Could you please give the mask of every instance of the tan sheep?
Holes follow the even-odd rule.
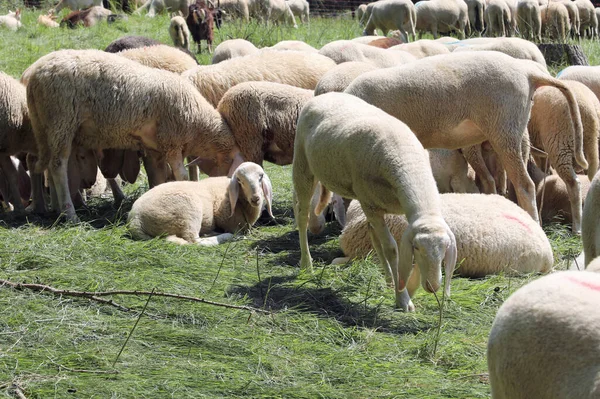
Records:
[[[373,35],[376,28],[382,31],[383,36],[386,36],[389,31],[395,30],[399,30],[401,38],[403,42],[408,42],[408,34],[412,36],[413,42],[416,37],[416,23],[417,19],[415,5],[409,0],[380,0],[371,4],[369,17],[365,24],[364,35]]]
[[[508,2],[504,0],[490,0],[487,4],[484,16],[486,23],[486,35],[496,37],[512,36],[512,14]]]
[[[359,43],[349,40],[338,40],[327,44],[319,50],[319,54],[329,57],[338,64],[353,61],[372,63],[375,67],[384,68],[405,64],[414,61],[416,58],[409,53],[397,51],[392,52],[365,44]]]
[[[363,73],[378,69],[376,66],[371,63],[363,62],[344,62],[331,69],[322,76],[317,85],[314,92],[315,96],[330,92],[343,92],[356,77]]]
[[[557,78],[561,80],[574,80],[582,83],[592,90],[598,99],[600,99],[600,66],[571,66],[564,69],[557,74]]]
[[[240,57],[255,53],[259,51],[254,44],[244,39],[230,39],[220,43],[214,50],[212,60],[212,64],[216,64],[236,57]]]
[[[355,17],[358,22],[359,20],[359,24],[361,25],[365,25],[364,24],[362,20],[367,7],[367,4],[361,4],[356,8],[355,13]]]
[[[233,237],[232,233],[247,231],[258,219],[265,205],[271,218],[272,189],[270,180],[262,168],[255,164],[248,162],[241,164],[234,172],[231,178],[223,177],[214,177],[205,179],[199,182],[169,182],[153,188],[136,200],[128,216],[128,229],[134,239],[145,240],[165,235],[168,241],[181,244],[193,243],[204,246],[221,243]],[[214,233],[217,229],[227,233],[209,238],[200,238],[200,235]]]
[[[598,22],[597,17],[595,11],[594,4],[589,0],[575,0],[571,3],[574,3],[578,9],[580,22],[579,31],[579,35],[582,37],[586,37],[592,39],[598,36]]]
[[[537,0],[519,0],[517,4],[517,25],[520,32],[524,39],[538,41],[536,42],[541,42],[541,14],[540,7]]]
[[[182,74],[186,78],[190,80],[193,84],[208,101],[215,108],[227,90],[239,83],[250,81],[268,81],[286,84],[297,87],[314,90],[319,80],[325,73],[336,65],[334,61],[324,56],[307,52],[263,50],[255,54],[231,59],[215,65],[199,66]]]
[[[417,19],[416,30],[419,31],[419,39],[423,32],[431,32],[436,40],[440,31],[453,30],[457,32],[459,37],[464,39],[465,35],[465,29],[469,22],[468,15],[468,5],[462,0],[431,0],[427,1],[421,1],[416,4]]]
[[[144,47],[129,49],[116,53],[120,56],[137,62],[148,67],[159,69],[181,74],[186,71],[194,68],[198,66],[197,61],[192,57],[179,49],[165,45],[155,45],[157,46]]]
[[[569,0],[560,0],[559,2],[565,6],[568,12],[570,27],[571,25],[570,33],[572,38],[576,39],[580,39],[580,31],[581,21],[578,7],[575,1]]]
[[[474,173],[469,173],[469,166],[462,153],[458,150],[436,149],[428,149],[429,159],[434,177],[439,193],[480,193],[475,183],[475,177]]]
[[[301,253],[301,267],[307,271],[313,267],[308,245],[307,228],[311,199],[317,182],[321,183],[321,197],[314,214],[320,214],[334,191],[344,198],[354,198],[360,200],[371,227],[371,236],[383,267],[394,282],[397,307],[405,311],[414,309],[405,289],[411,273],[413,255],[422,270],[421,283],[428,293],[439,290],[442,281],[441,266],[444,261],[446,273],[450,277],[456,261],[456,245],[454,236],[441,216],[439,196],[426,154],[422,146],[407,126],[388,114],[356,97],[343,93],[328,93],[310,99],[299,115],[295,142],[292,175],[295,193],[294,198],[295,216],[299,232]],[[406,214],[410,224],[398,247],[385,224],[383,216],[388,213]],[[450,293],[450,278],[445,283],[445,293]]]
[[[469,28],[469,34],[474,34],[476,31],[480,36],[484,29],[484,14],[486,6],[486,0],[464,0],[468,8],[468,15],[469,23],[467,27]]]
[[[314,53],[318,53],[318,50],[310,45],[302,41],[296,40],[285,40],[277,43],[269,48],[273,50],[281,50],[300,51],[304,51]],[[301,0],[304,1],[306,0]]]
[[[16,31],[22,26],[21,19],[21,12],[19,8],[14,12],[9,10],[7,15],[0,16],[0,28],[4,27],[12,31]]]
[[[549,272],[553,265],[553,252],[549,241],[541,227],[524,211],[511,201],[498,195],[445,193],[440,195],[441,201],[442,216],[455,236],[458,250],[457,259],[460,265],[455,272],[462,277],[482,277],[487,275],[503,273],[514,275],[515,274],[535,272]],[[346,224],[340,237],[340,246],[346,258],[336,258],[333,263],[342,263],[354,259],[365,259],[373,249],[369,236],[368,223],[358,201],[352,201],[346,215]],[[409,224],[404,215],[386,215],[385,220],[395,240],[399,243]]]
[[[591,399],[600,397],[599,372],[598,360],[600,356],[600,314],[597,307],[600,302],[600,274],[586,271],[562,271],[542,277],[522,287],[510,296],[498,310],[490,331],[487,349],[488,368],[492,399],[563,398]]]
[[[569,17],[569,12],[564,4],[556,2],[550,2],[548,5],[540,7],[542,23],[543,36],[564,43],[571,28]]]
[[[180,16],[176,16],[171,19],[169,29],[169,33],[175,47],[185,48],[183,49],[189,50],[190,31],[184,18]]]
[[[557,174],[551,174],[537,184],[536,194],[538,207],[541,213],[542,222],[547,223],[559,221],[566,223],[573,223],[572,208],[567,187],[562,179]],[[585,201],[591,183],[587,176],[583,175],[577,175],[580,185],[581,194],[580,197]]]
[[[51,12],[50,11],[47,15],[41,14],[38,18],[38,24],[51,28],[56,28],[60,26],[58,22],[56,22],[57,17]]]
[[[582,120],[583,130],[583,137],[579,136],[577,131],[574,127],[568,102],[558,88],[550,87],[543,87],[536,91],[533,97],[533,103],[528,128],[531,144],[537,148],[545,151],[548,155],[549,165],[553,167],[561,178],[566,184],[572,208],[571,213],[573,217],[572,231],[576,234],[581,234],[582,200],[580,186],[576,173],[578,167],[588,170],[588,176],[591,181],[598,168],[599,164],[598,155],[598,135],[600,127],[600,103],[591,90],[581,83],[574,81],[563,81],[575,95]],[[545,165],[541,160],[538,165]]]
[[[237,85],[228,90],[219,103],[217,109],[230,128],[241,155],[240,160],[252,162],[262,166],[264,160],[280,165],[287,165],[292,163],[297,120],[301,109],[307,101],[313,97],[313,91],[273,82],[245,82]]]
[[[450,53],[450,50],[444,45],[436,41],[432,40],[425,39],[421,39],[411,43],[405,43],[394,46],[389,49],[396,51],[398,50],[407,52],[411,54],[416,58],[419,59],[435,55],[444,54]]]
[[[55,184],[61,211],[65,212],[68,220],[76,222],[77,218],[67,191],[66,163],[73,144],[96,150],[107,148],[142,150],[147,149],[162,153],[178,181],[188,178],[182,159],[187,155],[202,155],[214,159],[212,175],[225,175],[233,162],[233,154],[224,158],[213,156],[231,141],[231,133],[219,114],[184,78],[169,72],[146,67],[119,55],[95,50],[61,50],[49,54],[39,59],[24,72],[23,80],[27,81],[27,102],[40,157],[35,170],[41,171],[47,168]]]
[[[489,141],[507,172],[508,177],[517,188],[518,202],[534,219],[538,220],[535,199],[535,188],[526,171],[522,149],[534,91],[541,86],[554,86],[561,90],[568,100],[570,111],[578,132],[582,132],[581,119],[574,95],[567,85],[547,74],[539,64],[526,60],[518,60],[499,52],[482,52],[453,53],[425,58],[399,67],[377,70],[360,75],[348,87],[345,92],[359,97],[403,121],[409,126],[426,148],[441,148],[454,149]]]

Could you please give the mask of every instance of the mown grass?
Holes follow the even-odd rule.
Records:
[[[119,211],[112,208],[110,199],[93,200],[88,209],[79,212],[83,222],[76,226],[56,225],[52,217],[13,218],[5,215],[0,222],[0,278],[81,291],[127,290],[155,290],[204,298],[228,304],[252,306],[272,312],[265,314],[154,296],[114,367],[113,363],[146,302],[148,296],[114,296],[114,301],[133,310],[129,312],[88,300],[5,288],[0,289],[0,384],[4,397],[12,397],[16,386],[29,398],[390,398],[481,398],[489,396],[485,355],[487,336],[496,310],[512,291],[538,276],[513,277],[496,276],[477,280],[454,278],[452,299],[446,304],[437,353],[433,353],[438,325],[438,306],[435,298],[420,291],[414,299],[418,312],[408,315],[394,311],[392,290],[386,285],[378,264],[369,259],[345,265],[329,266],[330,261],[341,254],[338,248],[339,227],[331,224],[321,237],[311,237],[311,251],[316,260],[314,273],[300,272],[298,240],[291,208],[291,167],[265,166],[273,182],[275,222],[261,225],[229,245],[212,248],[173,245],[160,240],[134,242],[128,238],[124,221],[134,199],[147,189],[143,180],[128,189],[130,197]],[[24,28],[16,33],[0,31],[0,69],[16,77],[39,56],[60,48],[102,48],[124,34],[142,34],[169,43],[166,15],[151,19],[132,15],[127,23],[74,30],[53,30],[36,26],[38,12],[26,11],[23,17]],[[281,39],[303,39],[318,48],[328,41],[360,35],[360,28],[351,19],[313,19],[309,27],[266,29],[259,25],[227,24],[217,35],[219,41],[232,37],[247,37],[259,46],[270,45]],[[580,239],[571,237],[566,227],[554,225],[547,230],[555,252],[556,268],[565,268],[565,258],[580,251]],[[590,59],[597,54],[591,44],[583,43]],[[200,56],[201,63],[208,63],[208,55]]]

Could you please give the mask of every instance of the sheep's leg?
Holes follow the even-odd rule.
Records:
[[[146,171],[148,180],[149,188],[153,188],[155,186],[166,182],[168,174],[168,167],[166,163],[162,157],[157,153],[149,152],[142,157],[143,164]]]
[[[299,237],[301,254],[300,267],[304,270],[312,270],[312,261],[308,244],[308,233],[307,231],[311,199],[317,183],[314,176],[310,170],[305,157],[298,153],[294,160],[292,171],[292,175],[294,190],[293,198],[295,219],[299,233]]]
[[[481,183],[484,193],[489,194],[496,194],[496,184],[494,178],[489,171],[483,158],[481,144],[468,147],[462,148],[463,155],[475,172]]]
[[[33,169],[30,169],[31,173],[31,178],[32,202],[28,209],[38,214],[42,214],[47,212],[46,205],[44,200],[43,187],[43,174],[39,173],[33,173]]]
[[[188,174],[185,168],[183,160],[183,156],[181,152],[173,152],[166,155],[166,162],[170,165],[174,175],[176,181],[188,180]]]
[[[56,194],[58,205],[57,209],[65,214],[67,221],[75,223],[79,221],[73,205],[68,187],[68,179],[67,172],[68,156],[59,157],[53,156],[50,163],[49,171]]]
[[[113,195],[114,205],[116,208],[120,207],[122,203],[125,198],[125,194],[122,190],[120,185],[116,179],[106,179],[108,184],[109,184],[111,191]]]
[[[13,206],[15,212],[20,213],[24,213],[24,207],[20,197],[20,194],[18,188],[18,173],[9,155],[0,156],[0,168],[4,172],[8,185],[8,195],[4,198],[5,202],[11,202]]]
[[[395,286],[395,281],[393,278],[391,266],[387,260],[386,260],[384,251],[380,241],[377,236],[372,225],[368,222],[368,230],[369,236],[371,240],[373,248],[374,248],[381,263],[383,267],[386,279],[387,284]]]

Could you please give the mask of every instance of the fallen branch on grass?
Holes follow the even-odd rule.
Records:
[[[87,292],[83,291],[65,290],[55,288],[47,285],[37,284],[17,283],[2,279],[0,279],[0,287],[7,286],[20,291],[29,290],[40,292],[48,292],[56,296],[65,296],[86,298],[98,302],[119,308],[120,310],[131,311],[131,309],[118,304],[111,300],[100,298],[106,296],[122,295],[145,296],[152,295],[202,303],[215,306],[261,313],[270,314],[271,312],[262,309],[241,305],[235,305],[217,302],[195,297],[176,294],[163,292],[137,291],[118,290],[112,291]]]

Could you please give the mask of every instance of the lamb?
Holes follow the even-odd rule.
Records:
[[[600,256],[600,206],[597,204],[600,204],[600,172],[597,172],[592,180],[584,203],[582,217],[582,240],[586,267],[594,258]]]
[[[303,51],[315,53],[318,53],[318,50],[306,43],[302,41],[296,40],[285,40],[277,43],[269,48],[273,50],[280,50]]]
[[[465,28],[468,24],[468,7],[463,0],[431,0],[418,2],[415,6],[417,14],[416,30],[419,31],[419,39],[423,32],[431,32],[436,40],[439,31],[450,30],[457,31],[460,38],[464,40],[465,34]]]
[[[498,51],[517,59],[530,60],[537,62],[546,69],[547,65],[544,56],[536,45],[530,41],[514,37],[506,38],[473,38],[460,41],[453,52],[468,51]]]
[[[547,223],[559,221],[566,223],[573,223],[573,219],[572,208],[567,187],[562,179],[557,174],[552,174],[547,176],[537,184],[536,195],[538,208],[540,209],[542,222]],[[581,193],[580,198],[585,199],[589,190],[591,182],[587,176],[583,175],[577,175],[577,179],[579,180]]]
[[[261,167],[250,162],[245,162],[236,168],[231,178],[223,177],[214,177],[205,179],[199,182],[169,182],[153,188],[141,196],[133,205],[128,217],[128,229],[134,239],[143,240],[166,235],[166,240],[178,244],[188,244],[193,243],[203,246],[215,245],[231,239],[234,233],[247,231],[258,219],[265,205],[271,218],[272,189],[270,179]],[[201,238],[199,236],[215,232],[218,229],[226,232],[215,237]]]
[[[38,24],[51,28],[55,28],[60,26],[58,22],[56,22],[56,16],[51,13],[46,14],[48,15],[41,14],[38,18]]]
[[[76,221],[77,217],[67,192],[66,161],[74,142],[86,148],[100,149],[109,148],[140,150],[148,149],[162,153],[173,172],[176,180],[185,180],[187,176],[183,161],[184,157],[191,154],[205,156],[214,160],[210,173],[226,175],[234,158],[216,158],[214,154],[224,141],[231,142],[229,129],[215,109],[184,79],[174,73],[146,67],[119,55],[93,50],[60,50],[41,57],[24,72],[22,81],[27,82],[27,102],[39,153],[36,170],[41,171],[48,168],[58,195],[59,210],[64,211],[69,221]],[[100,68],[104,73],[97,75]]]
[[[414,4],[408,0],[380,0],[372,4],[369,17],[366,23],[363,35],[373,35],[375,29],[380,29],[385,37],[390,30],[399,30],[401,38],[403,42],[408,42],[409,33],[414,41],[416,37],[415,31],[417,19],[416,10]]]
[[[400,121],[358,98],[342,93],[327,93],[309,100],[300,113],[295,140],[292,176],[294,187],[294,210],[300,237],[301,267],[310,271],[312,264],[307,238],[308,216],[311,198],[317,181],[322,185],[320,201],[314,212],[318,215],[328,201],[332,191],[345,198],[359,199],[371,227],[370,233],[383,267],[394,281],[397,307],[405,311],[414,309],[405,289],[411,273],[413,254],[418,261],[422,274],[421,283],[427,292],[436,292],[441,284],[441,263],[445,262],[446,276],[445,292],[449,295],[451,275],[456,261],[456,244],[454,236],[441,216],[439,197],[425,151],[410,129]],[[382,218],[385,213],[406,214],[411,226],[402,238],[399,250]]]
[[[206,41],[209,54],[212,53],[212,44],[214,40],[214,22],[215,18],[214,13],[214,4],[208,0],[208,5],[205,0],[197,0],[189,6],[189,14],[186,19],[187,25],[194,41],[197,45],[197,49],[198,53],[201,53],[201,41],[204,40]]]
[[[450,53],[450,50],[444,45],[438,42],[433,40],[422,39],[411,43],[405,43],[390,47],[390,51],[391,50],[397,51],[398,50],[407,52],[411,54],[416,58],[419,59],[435,55],[444,54]]]
[[[244,39],[230,39],[220,43],[215,49],[213,55],[212,60],[212,64],[216,64],[229,59],[237,57],[240,57],[258,52],[259,51],[254,44]]]
[[[336,65],[334,61],[322,55],[305,52],[263,50],[255,54],[231,59],[215,65],[199,66],[182,74],[182,76],[188,78],[212,106],[216,107],[227,90],[237,84],[248,81],[270,81],[307,89],[314,89],[320,78],[330,69]]]
[[[356,77],[364,73],[378,69],[376,66],[371,63],[363,62],[345,62],[338,65],[325,73],[319,81],[315,89],[314,96],[330,92],[343,92]]]
[[[465,159],[459,150],[433,149],[428,150],[429,159],[434,177],[439,193],[480,193],[475,183],[474,173],[469,174],[469,167]]]
[[[261,166],[264,160],[280,165],[287,165],[292,163],[297,120],[301,109],[309,99],[313,98],[313,91],[273,82],[244,82],[233,87],[227,91],[216,108],[230,128],[243,160],[252,162]]]
[[[597,327],[600,322],[600,317],[597,308],[600,298],[600,275],[587,271],[562,271],[542,277],[523,286],[510,296],[498,310],[490,332],[487,349],[489,377],[493,399],[560,398],[592,399],[600,396],[600,387],[598,383],[598,366],[600,334]]]
[[[299,17],[302,23],[309,23],[310,21],[309,15],[310,11],[310,6],[307,0],[285,0],[287,4],[293,15]]]
[[[557,2],[551,2],[546,6],[541,6],[540,8],[542,19],[542,31],[544,32],[544,36],[563,43],[566,41],[567,35],[571,28],[568,11],[565,5]]]
[[[189,11],[189,7],[191,3],[191,0],[147,0],[144,4],[137,9],[135,13],[138,14],[145,10],[147,11],[147,16],[153,18],[157,13],[161,13],[164,11],[176,12],[179,11],[185,19],[187,18]]]
[[[541,43],[541,14],[540,7],[537,0],[519,0],[517,4],[517,24],[519,31],[524,38],[528,40],[535,40]]]
[[[551,244],[540,226],[531,219],[524,211],[511,201],[499,195],[445,193],[440,195],[442,215],[456,239],[457,255],[460,265],[456,270],[457,274],[464,277],[478,278],[494,274],[504,273],[510,275],[537,272],[545,273],[550,271],[554,262]],[[345,257],[335,259],[333,263],[344,263],[354,259],[365,259],[373,248],[368,235],[368,223],[358,201],[352,201],[346,215],[346,224],[340,237],[340,245]],[[399,243],[409,224],[404,215],[385,215],[385,221],[395,240]]]
[[[9,11],[7,15],[0,16],[0,28],[3,27],[10,29],[8,30],[16,31],[22,26],[21,19],[21,12],[18,8],[15,12]]]
[[[347,40],[338,40],[327,44],[320,49],[319,54],[329,57],[338,64],[351,61],[367,62],[381,68],[385,68],[408,63],[416,59],[410,54],[397,51],[391,52],[371,46]]]
[[[190,32],[187,26],[186,22],[184,18],[180,16],[174,16],[171,20],[169,28],[169,33],[175,47],[185,48],[183,49],[189,50],[189,44]]]
[[[60,26],[66,26],[70,28],[75,28],[81,24],[86,27],[91,27],[102,21],[106,21],[108,16],[111,15],[111,11],[101,7],[94,6],[83,10],[73,11],[60,21]]]
[[[578,132],[582,132],[581,119],[574,95],[567,85],[543,72],[542,68],[536,62],[515,59],[502,53],[481,51],[456,53],[433,56],[398,67],[372,71],[358,76],[344,92],[363,99],[405,122],[417,136],[425,148],[442,148],[453,149],[462,148],[488,140],[497,154],[511,181],[517,188],[518,203],[537,221],[534,186],[525,168],[522,146],[531,107],[531,98],[536,88],[547,85],[556,87],[564,93],[568,100],[572,117]]]
[[[511,10],[508,4],[505,0],[490,0],[487,5],[485,10],[486,32],[487,35],[496,37],[501,36],[512,36],[512,17]]]
[[[197,66],[198,64],[196,59],[191,57],[177,48],[161,44],[159,45],[124,50],[115,54],[126,58],[148,67],[165,70],[180,74]]]

